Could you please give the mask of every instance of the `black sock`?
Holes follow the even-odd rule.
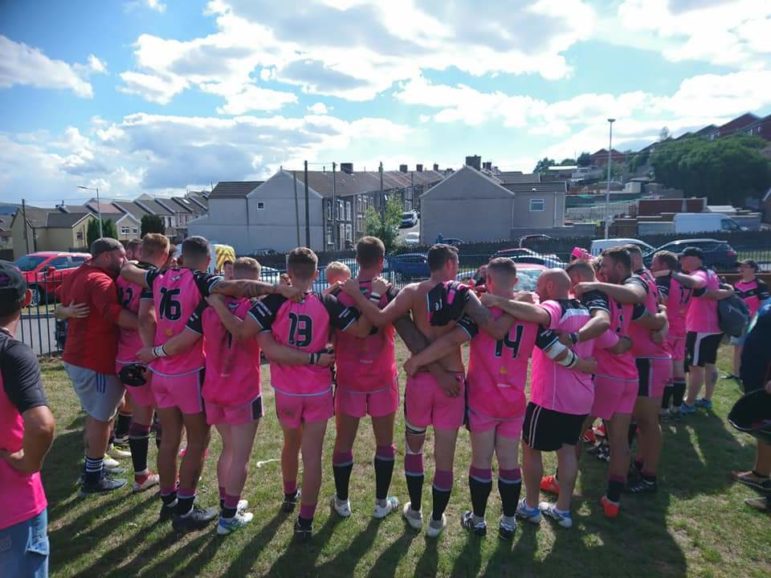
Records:
[[[351,452],[333,453],[333,470],[337,499],[343,501],[348,499],[350,478],[353,466],[353,457]]]
[[[608,481],[606,495],[608,499],[616,503],[620,502],[622,492],[625,485],[625,480],[621,477],[611,476]]]
[[[673,407],[678,408],[682,405],[685,394],[686,388],[686,384],[685,380],[675,380],[673,383],[673,395],[672,399]]]
[[[114,429],[114,433],[115,437],[119,438],[123,438],[129,434],[129,429],[132,421],[132,417],[129,413],[128,415],[119,413],[116,420],[116,424]]]
[[[476,468],[472,466],[469,470],[469,475],[468,480],[473,512],[476,517],[484,518],[488,498],[492,488],[491,470]]]
[[[521,472],[519,468],[512,470],[499,470],[498,475],[498,490],[501,498],[503,515],[507,517],[514,517],[522,488]]]
[[[162,503],[166,506],[171,506],[177,499],[177,492],[175,491],[168,494],[161,494]]]
[[[376,454],[374,461],[374,465],[376,481],[376,500],[384,500],[387,498],[392,478],[395,460],[393,459],[384,459]]]
[[[149,426],[144,426],[132,422],[129,431],[129,446],[131,453],[132,462],[135,473],[147,471],[147,458],[149,446]]]
[[[180,515],[184,515],[188,513],[193,507],[195,499],[195,495],[182,497],[182,496],[177,495],[177,502],[175,514]]]
[[[437,521],[441,520],[450,498],[451,494],[453,480],[451,471],[436,470],[434,476],[434,481],[432,485],[432,496],[433,502],[432,519]]]
[[[103,458],[94,459],[85,457],[84,462],[84,480],[86,484],[91,485],[98,483],[103,474]]]
[[[662,402],[661,407],[663,409],[669,409],[671,400],[672,400],[674,391],[674,384],[667,384],[665,387],[662,398]]]
[[[423,454],[406,453],[405,458],[405,472],[406,482],[412,510],[417,511],[421,509],[422,499],[422,490],[424,482]]]
[[[298,517],[298,523],[300,527],[304,529],[308,529],[312,528],[312,525],[313,519],[307,519],[302,517]]]
[[[637,424],[633,422],[629,425],[628,434],[628,441],[630,448],[631,448],[635,439],[637,428]]]
[[[221,514],[223,518],[234,518],[237,512],[237,508],[225,508],[224,505],[224,500],[220,500],[223,504],[221,507]]]

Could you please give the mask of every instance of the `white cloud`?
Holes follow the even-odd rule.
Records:
[[[81,98],[93,98],[93,89],[87,78],[90,73],[106,73],[106,65],[93,55],[89,55],[88,64],[69,64],[63,61],[49,58],[40,50],[23,43],[14,42],[6,36],[0,35],[0,88],[8,88],[18,85],[25,86],[33,86],[38,88],[70,90]]]
[[[159,0],[145,0],[146,5],[150,9],[161,13],[165,12],[166,8],[165,4]]]
[[[327,114],[328,110],[327,106],[321,102],[317,102],[312,105],[308,107],[308,111],[314,114],[318,114],[320,115]]]

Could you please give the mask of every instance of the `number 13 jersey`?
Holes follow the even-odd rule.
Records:
[[[196,312],[202,300],[210,294],[211,289],[224,278],[223,277],[184,268],[174,268],[162,272],[155,270],[147,271],[145,278],[152,295],[157,324],[154,343],[155,346],[163,345],[170,339],[184,330],[190,317]],[[152,364],[152,372],[163,375],[185,375],[202,369],[204,365],[203,342],[199,339],[190,349],[181,354],[157,359]]]
[[[307,293],[302,302],[293,302],[279,295],[270,295],[259,301],[250,309],[250,314],[260,325],[263,331],[271,331],[276,342],[282,345],[310,353],[324,352],[330,340],[330,327],[344,331],[359,318],[359,313],[356,309],[343,305],[332,295],[320,296],[314,293]],[[320,395],[329,390],[332,384],[332,373],[330,368],[313,365],[285,365],[270,361],[271,384],[275,390],[288,395]]]

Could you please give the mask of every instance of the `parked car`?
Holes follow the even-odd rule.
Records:
[[[548,267],[539,264],[523,263],[517,263],[517,272],[518,282],[515,288],[518,291],[535,291],[538,278]],[[484,265],[474,270],[468,270],[457,274],[456,280],[460,282],[475,286],[480,284],[484,284],[485,280],[481,270]]]
[[[529,255],[523,255],[519,256],[511,257],[514,262],[516,263],[518,268],[522,264],[540,265],[546,268],[563,268],[567,265],[555,256]]]
[[[540,242],[544,242],[552,240],[552,237],[544,234],[531,234],[519,238],[518,242],[518,246],[522,248],[527,248],[529,245]]]
[[[407,232],[405,236],[403,241],[405,245],[410,246],[417,246],[420,242],[420,233],[416,231],[411,232]]]
[[[466,242],[462,240],[457,238],[443,238],[442,243],[453,246],[457,247],[465,243]]]
[[[280,280],[280,276],[283,272],[280,270],[272,267],[266,266],[261,266],[260,280],[269,283],[278,283]]]
[[[21,270],[26,281],[32,292],[32,298],[31,305],[35,306],[44,302],[53,302],[56,298],[56,294],[63,280],[91,257],[90,253],[60,252],[49,252],[45,251],[28,254],[15,261],[16,266]]]
[[[271,248],[259,248],[261,249],[257,249],[254,253],[255,256],[264,256],[273,255],[277,254],[277,251]]]
[[[530,249],[522,247],[517,248],[502,249],[497,251],[493,254],[491,258],[504,257],[513,258],[521,256],[537,256],[537,253]]]
[[[686,239],[684,240],[678,240],[667,243],[644,255],[643,259],[646,266],[650,266],[653,256],[656,252],[665,250],[679,255],[686,247],[698,247],[704,252],[704,258],[703,262],[705,266],[717,270],[734,271],[737,263],[737,253],[727,241],[712,239]]]
[[[599,239],[593,240],[590,246],[590,252],[593,257],[601,254],[606,249],[613,247],[625,245],[638,245],[644,254],[654,250],[654,247],[640,240],[632,238],[610,238],[608,239]]]
[[[701,233],[722,231],[727,232],[733,232],[747,230],[746,227],[742,227],[733,219],[723,214],[717,213],[708,213],[678,213],[673,216],[673,225],[675,234]]]
[[[398,280],[409,280],[415,278],[426,278],[430,276],[430,271],[428,265],[426,253],[407,253],[405,254],[393,255],[389,257],[390,270],[395,274]]]
[[[414,227],[418,222],[418,215],[416,211],[412,210],[403,212],[401,221],[400,228],[407,228]]]

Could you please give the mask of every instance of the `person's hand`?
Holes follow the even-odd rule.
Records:
[[[139,361],[145,364],[149,364],[151,362],[155,359],[153,352],[153,347],[143,347],[137,352],[136,356]]]
[[[651,338],[652,342],[656,344],[660,344],[664,343],[665,339],[666,331],[662,330],[658,330],[658,331],[651,332]]]
[[[334,353],[328,353],[324,352],[326,353],[321,353],[316,365],[323,367],[328,367],[332,366],[335,362],[335,357]]]
[[[408,359],[404,364],[404,370],[408,376],[414,376],[418,371],[420,367],[416,362],[414,356]]]
[[[39,469],[39,464],[31,464],[25,458],[25,454],[23,448],[15,452],[9,452],[5,450],[0,450],[0,458],[6,462],[15,470],[22,473],[29,474],[37,472]]]
[[[581,297],[585,293],[596,290],[596,283],[590,282],[582,282],[576,284],[573,288],[573,292],[576,297]]]
[[[480,296],[480,300],[483,305],[487,307],[494,307],[498,305],[499,299],[498,297],[490,293],[485,293]]]
[[[361,290],[360,285],[357,279],[350,278],[343,283],[338,283],[338,286],[342,291],[350,296],[354,297],[358,294],[361,294]]]
[[[219,294],[211,294],[205,298],[209,305],[213,307],[217,307],[219,305],[224,305],[224,297]]]
[[[305,295],[303,290],[299,289],[299,288],[281,284],[278,284],[274,286],[276,288],[276,292],[287,299],[296,302],[302,301]]]
[[[370,292],[372,293],[376,293],[382,296],[387,292],[389,288],[389,284],[385,278],[381,277],[377,277],[372,280]]]
[[[441,375],[437,380],[440,387],[448,397],[457,397],[460,393],[460,383],[455,373],[443,371]]]
[[[567,347],[571,347],[575,344],[572,339],[570,332],[561,332],[557,334],[559,342]]]
[[[659,270],[655,272],[652,272],[653,277],[656,278],[665,277],[673,273],[672,272],[672,271],[668,269],[662,269],[664,270]]]
[[[89,308],[87,304],[83,303],[75,303],[73,300],[69,305],[63,308],[66,310],[66,318],[83,318],[88,317],[89,313]]]
[[[514,300],[516,301],[528,303],[535,304],[536,300],[533,292],[527,291],[522,291],[515,294]]]
[[[288,286],[291,285],[291,280],[287,273],[281,273],[279,277],[279,284]]]
[[[592,374],[596,372],[597,367],[597,363],[595,358],[591,357],[589,358],[579,358],[579,360],[575,367],[579,371],[585,373]]]

